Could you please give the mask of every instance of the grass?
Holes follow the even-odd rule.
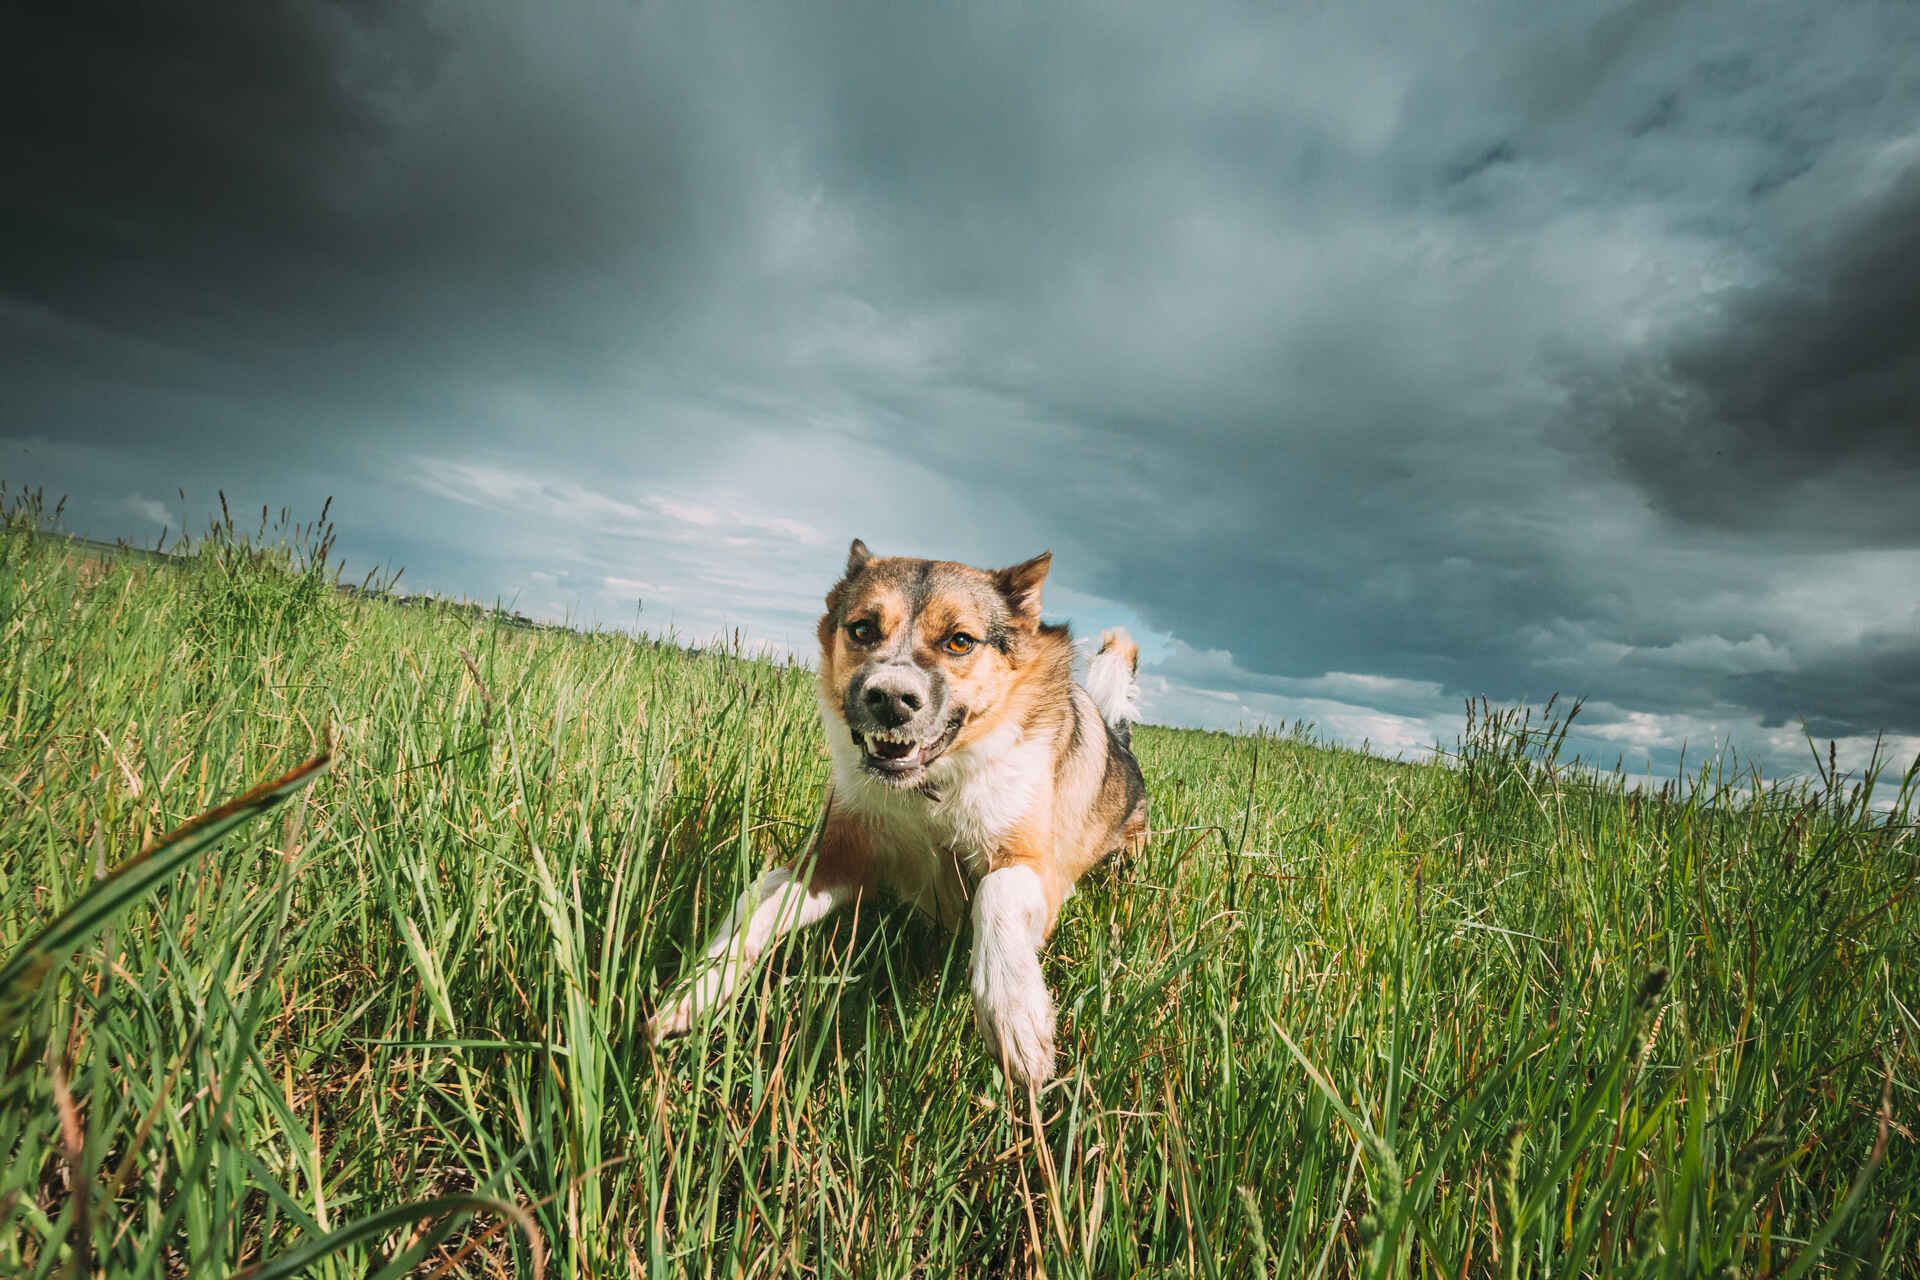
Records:
[[[806,670],[610,635],[519,629],[477,616],[300,588],[326,559],[325,534],[301,529],[270,557],[233,529],[182,567],[95,563],[26,532],[36,513],[17,510],[0,540],[0,954],[17,957],[59,917],[67,939],[0,1020],[0,1275],[418,1275],[1128,1276],[1840,1276],[1919,1272],[1920,1166],[1911,1129],[1920,1077],[1912,772],[1892,802],[1836,776],[1775,788],[1719,763],[1655,796],[1559,760],[1565,720],[1474,707],[1451,766],[1399,764],[1290,735],[1138,731],[1156,830],[1143,856],[1095,874],[1066,911],[1045,965],[1061,1014],[1062,1076],[1031,1112],[988,1068],[971,1025],[964,947],[898,908],[874,904],[785,945],[708,1035],[653,1051],[641,1030],[649,1006],[755,870],[804,848],[826,773]],[[160,835],[332,745],[331,764],[276,810],[192,849]],[[146,846],[153,888],[106,876]]]

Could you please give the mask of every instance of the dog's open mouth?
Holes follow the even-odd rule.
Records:
[[[865,766],[871,771],[889,778],[904,778],[921,770],[938,758],[950,744],[959,729],[962,717],[955,715],[932,741],[922,741],[899,730],[878,730],[859,735],[857,739],[862,749]]]

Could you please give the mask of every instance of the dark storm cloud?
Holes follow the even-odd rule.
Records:
[[[336,490],[373,549],[487,596],[509,581],[557,613],[573,590],[709,623],[737,606],[805,637],[813,587],[855,533],[882,549],[1011,562],[1052,544],[1059,592],[1158,631],[1166,715],[1204,699],[1259,714],[1333,715],[1344,733],[1406,743],[1470,692],[1514,699],[1587,692],[1602,740],[1647,749],[1774,724],[1920,732],[1911,678],[1914,429],[1915,141],[1920,10],[1863,4],[1323,6],[653,6],[268,5],[42,10],[1,20],[34,69],[3,89],[15,234],[0,241],[0,428],[20,466],[106,486],[98,518],[156,518],[177,483],[257,487],[276,504]]]
[[[1021,102],[1009,153],[1060,145],[1018,172],[1069,175],[1073,195],[987,179],[955,207],[907,205],[915,245],[930,239],[922,220],[1037,227],[1007,282],[958,235],[970,279],[1001,288],[964,365],[975,386],[1056,424],[1095,424],[1094,442],[1059,429],[1028,450],[1099,556],[1093,583],[1194,644],[1227,647],[1248,671],[1304,680],[1326,671],[1381,671],[1459,691],[1541,700],[1558,688],[1630,706],[1920,730],[1920,708],[1879,679],[1889,660],[1856,661],[1849,625],[1770,602],[1772,587],[1822,566],[1769,552],[1769,539],[1692,538],[1637,519],[1639,496],[1612,484],[1570,433],[1592,420],[1556,377],[1568,351],[1631,378],[1630,328],[1694,308],[1699,289],[1657,278],[1679,266],[1706,281],[1741,249],[1780,271],[1730,229],[1779,216],[1759,202],[1782,190],[1850,227],[1841,249],[1811,251],[1785,269],[1797,278],[1716,319],[1680,365],[1737,413],[1793,386],[1802,428],[1773,422],[1776,439],[1717,475],[1678,468],[1665,491],[1742,514],[1749,534],[1778,530],[1761,507],[1819,445],[1820,414],[1879,411],[1819,459],[1845,479],[1866,459],[1883,470],[1820,541],[1827,550],[1866,546],[1913,517],[1905,373],[1911,265],[1875,261],[1915,225],[1899,195],[1875,197],[1858,176],[1816,170],[1846,141],[1872,146],[1909,128],[1885,109],[1853,140],[1854,106],[1888,78],[1865,10],[1834,11],[1820,32],[1791,23],[1759,42],[1707,13],[1657,48],[1669,5],[1530,31],[1506,49],[1480,29],[1479,59],[1406,76],[1390,57],[1344,64],[1346,120],[1314,119],[1262,81],[1253,57],[1238,85],[1161,105],[1198,143],[1155,156],[1160,185],[1140,188],[1141,156],[1106,174],[1100,150],[1055,137],[1061,94],[994,81],[993,103]],[[915,129],[913,152],[863,172],[945,171],[939,138]],[[1643,484],[1693,423],[1662,422],[1637,437],[1650,457]],[[1747,359],[1772,361],[1772,385],[1741,402],[1731,377]],[[944,460],[984,486],[1002,477],[961,443]],[[1368,92],[1405,104],[1386,130],[1369,129]],[[1325,32],[1305,30],[1296,65],[1325,65]],[[1908,610],[1866,586],[1843,604]],[[1812,673],[1855,671],[1855,693]],[[977,176],[972,137],[952,168]],[[1262,142],[1219,164],[1228,140]],[[1140,139],[1123,112],[1110,135]]]
[[[1818,545],[1920,546],[1920,164],[1914,164],[1839,214],[1765,282],[1731,290],[1686,330],[1616,373],[1595,375],[1585,391],[1586,426],[1658,508],[1678,521]]]
[[[1920,725],[1920,635],[1907,631],[1898,633],[1876,632],[1861,637],[1842,651],[1783,671],[1757,672],[1726,677],[1725,692],[1731,700],[1760,710],[1764,725],[1795,724],[1803,717],[1808,731],[1819,739],[1869,736],[1884,730],[1912,733],[1912,726]]]
[[[0,245],[8,324],[18,360],[9,390],[30,416],[84,396],[91,432],[137,441],[154,432],[156,416],[241,444],[260,427],[246,415],[308,395],[309,418],[336,408],[350,434],[379,438],[402,411],[412,433],[471,429],[473,375],[559,385],[600,376],[700,286],[705,265],[736,232],[717,130],[688,107],[670,55],[619,8],[582,11],[567,25],[515,7],[285,3],[240,6],[182,2],[149,6],[52,6],[6,18],[8,46],[34,54],[5,90],[11,232]],[[76,388],[74,369],[95,375]]]
[[[384,140],[375,97],[419,32],[367,29],[380,20],[342,6],[267,5],[50,5],[10,10],[0,35],[20,55],[1,92],[13,227],[0,246],[0,263],[15,307],[46,307],[69,325],[91,324],[111,333],[196,341],[196,330],[217,325],[229,343],[245,339],[230,309],[266,284],[259,273],[306,267],[343,233],[334,201],[360,159]],[[366,83],[356,86],[346,63],[356,34],[376,56]]]

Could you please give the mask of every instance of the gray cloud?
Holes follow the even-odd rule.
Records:
[[[1876,632],[1863,636],[1843,652],[1821,656],[1787,670],[1754,671],[1727,676],[1720,687],[1730,701],[1756,709],[1766,725],[1792,724],[1804,719],[1808,731],[1819,738],[1864,737],[1889,728],[1907,734],[1920,722],[1920,639],[1910,630],[1898,633]]]
[[[0,37],[40,55],[4,99],[18,234],[0,241],[0,460],[9,474],[73,486],[79,518],[142,525],[176,484],[298,504],[337,490],[356,555],[406,561],[415,580],[622,620],[635,595],[695,628],[740,620],[804,649],[811,598],[855,533],[881,548],[1005,562],[1054,546],[1058,601],[1152,632],[1165,714],[1326,714],[1351,731],[1414,742],[1471,692],[1513,699],[1588,692],[1602,742],[1665,750],[1716,732],[1776,750],[1775,729],[1920,733],[1909,649],[1916,626],[1914,253],[1920,14],[1902,7],[1715,4],[1368,6],[1261,13],[1230,6],[669,8],[583,2],[535,12],[505,4],[166,6],[139,21],[69,9],[8,17]]]

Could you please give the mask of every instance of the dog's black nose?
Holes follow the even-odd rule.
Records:
[[[894,662],[876,665],[864,672],[854,687],[850,689],[847,710],[850,715],[857,710],[861,718],[870,720],[879,729],[896,729],[917,717],[933,700],[929,675],[910,663]]]
[[[911,690],[885,687],[878,684],[869,684],[862,696],[870,714],[885,728],[894,728],[909,721],[922,708],[923,700],[919,694]]]

